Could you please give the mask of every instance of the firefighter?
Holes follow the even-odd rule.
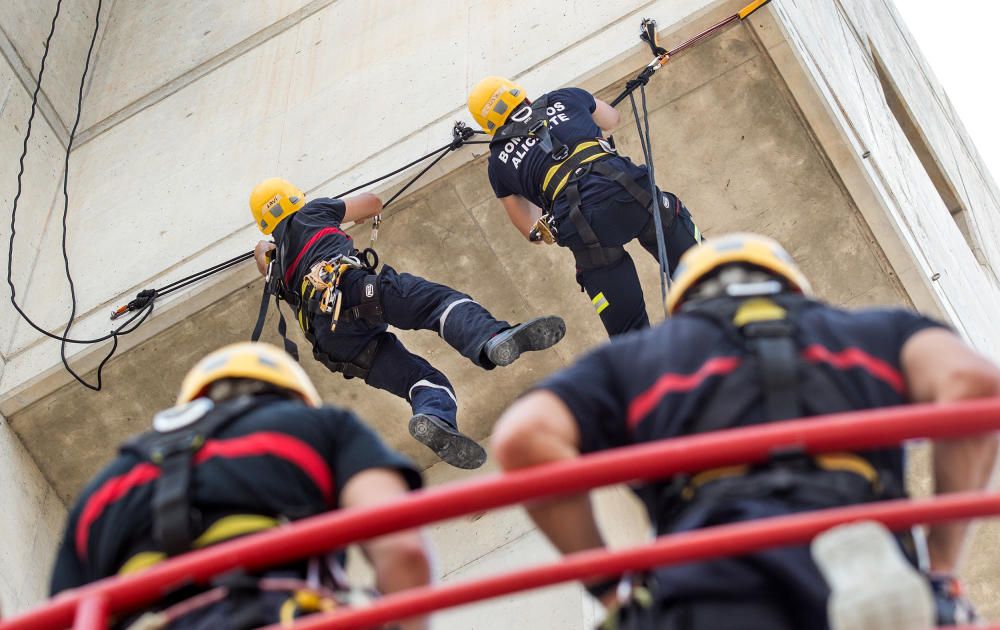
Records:
[[[408,431],[450,465],[466,469],[479,468],[487,458],[484,448],[457,429],[457,396],[447,377],[423,358],[408,351],[394,334],[387,331],[388,324],[401,329],[434,331],[457,351],[483,369],[509,365],[525,352],[547,349],[564,337],[565,325],[561,317],[541,317],[513,326],[494,317],[470,296],[411,274],[399,273],[386,264],[378,273],[370,257],[355,249],[351,237],[340,228],[342,222],[359,222],[378,215],[383,205],[377,196],[367,193],[343,199],[319,198],[307,202],[303,192],[285,179],[272,178],[259,183],[250,194],[250,208],[259,229],[275,241],[260,241],[254,250],[259,270],[273,281],[276,293],[295,308],[301,328],[312,345],[314,357],[332,371],[343,373],[346,378],[361,378],[372,387],[388,391],[410,402],[413,412]],[[268,257],[275,248],[271,271],[268,275]]]
[[[667,302],[672,317],[658,327],[605,344],[542,383],[506,410],[494,431],[493,451],[503,469],[518,469],[622,446],[729,428],[822,414],[924,402],[946,402],[1000,394],[1000,371],[941,324],[903,309],[840,310],[811,298],[809,283],[787,253],[773,239],[744,233],[711,239],[687,252],[681,261]],[[902,447],[815,456],[778,455],[767,465],[721,469],[641,485],[636,490],[659,534],[869,501],[904,497],[904,455]],[[772,549],[742,557],[651,570],[645,587],[653,594],[644,607],[636,601],[616,602],[617,580],[597,581],[587,587],[607,604],[623,604],[617,621],[635,620],[633,627],[695,630],[827,628],[828,587],[806,547]],[[966,524],[931,525],[924,555],[915,536],[872,536],[863,544],[840,546],[841,555],[822,552],[817,556],[854,565],[853,592],[838,593],[830,612],[830,628],[883,629],[923,627],[907,614],[937,604],[941,624],[970,618],[972,608],[960,596],[954,576],[967,532]],[[934,442],[934,482],[938,494],[985,487],[997,456],[996,435]],[[585,494],[529,507],[533,519],[559,549],[567,553],[604,545]],[[930,556],[926,575],[915,572],[919,555]],[[841,575],[836,566],[826,566],[824,574]]]
[[[616,127],[621,117],[614,108],[580,88],[559,89],[529,101],[523,87],[507,79],[493,76],[482,79],[468,95],[469,112],[486,133],[492,135],[488,168],[489,181],[512,223],[528,240],[554,242],[571,250],[576,262],[578,284],[585,289],[609,336],[650,326],[635,265],[623,246],[635,239],[659,261],[652,191],[646,166],[638,166],[616,152],[614,145],[602,136]],[[681,255],[702,238],[687,209],[675,194],[657,191],[666,245],[667,268],[672,274]]]
[[[244,342],[225,347],[206,356],[190,371],[182,383],[176,406],[154,416],[152,430],[125,442],[116,458],[87,485],[72,507],[51,578],[51,595],[114,575],[130,575],[170,557],[327,511],[390,501],[422,486],[421,475],[412,463],[383,444],[376,434],[349,411],[324,405],[303,369],[286,353],[268,344]],[[248,575],[223,576],[213,585],[186,585],[166,595],[142,620],[150,628],[248,628],[291,620],[298,615],[343,605],[349,585],[344,582],[340,552],[330,549],[330,555]],[[429,549],[416,529],[363,542],[361,548],[374,567],[377,587],[387,593],[430,583]],[[411,620],[402,627],[414,630],[426,629],[426,620]]]

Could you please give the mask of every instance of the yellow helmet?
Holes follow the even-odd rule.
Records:
[[[675,270],[672,285],[667,295],[667,306],[669,314],[675,314],[691,289],[712,272],[727,264],[740,263],[759,268],[783,279],[795,290],[808,295],[812,290],[808,280],[785,249],[775,240],[768,237],[749,233],[735,233],[706,240],[685,252]]]
[[[527,98],[522,86],[505,78],[496,76],[489,76],[478,82],[469,93],[468,100],[468,108],[475,121],[480,125],[483,130],[492,135],[504,124],[508,116]]]
[[[183,380],[177,402],[179,406],[203,395],[212,383],[229,378],[239,378],[257,380],[291,391],[298,395],[310,406],[317,407],[323,403],[310,379],[295,360],[289,355],[275,346],[260,342],[241,342],[226,346],[207,355],[190,370]]]
[[[289,216],[303,207],[305,203],[305,195],[303,191],[288,181],[280,178],[269,178],[256,185],[252,191],[249,200],[249,205],[257,226],[265,234],[271,234],[277,225]]]

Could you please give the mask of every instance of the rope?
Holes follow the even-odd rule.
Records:
[[[16,301],[16,288],[13,281],[13,257],[16,232],[16,221],[18,206],[23,189],[23,179],[26,158],[34,120],[38,107],[38,99],[50,46],[61,11],[62,0],[58,0],[46,40],[33,94],[27,127],[20,156],[15,195],[12,203],[11,222],[11,232],[9,240],[7,282],[11,292],[10,302],[20,317],[34,329],[45,336],[60,342],[60,358],[67,371],[81,384],[95,391],[102,390],[102,371],[117,349],[119,336],[130,334],[150,315],[153,306],[151,301],[121,325],[105,335],[90,339],[76,339],[68,336],[75,316],[77,307],[75,284],[72,277],[67,247],[68,192],[69,158],[81,116],[85,84],[100,24],[100,16],[103,0],[99,0],[95,14],[95,23],[79,87],[76,114],[65,152],[64,162],[62,230],[61,248],[65,273],[70,290],[71,310],[64,332],[60,335],[49,332],[32,320]],[[109,340],[114,340],[111,349],[97,367],[97,385],[90,384],[72,369],[66,356],[65,348],[66,344],[92,345]]]
[[[628,94],[636,124],[638,136],[640,142],[648,172],[648,179],[653,200],[652,205],[653,215],[656,231],[658,256],[660,268],[661,302],[665,320],[668,316],[666,301],[667,289],[670,284],[670,280],[662,218],[660,212],[660,201],[655,182],[654,164],[652,159],[651,136],[650,132],[646,97],[643,84],[640,88],[642,112],[642,121],[640,121],[633,92]]]

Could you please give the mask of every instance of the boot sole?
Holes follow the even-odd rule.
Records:
[[[813,557],[831,588],[828,610],[830,630],[905,630],[935,627],[936,614],[933,596],[928,581],[905,559],[893,535],[882,524],[871,522],[859,522],[834,528],[820,535],[813,541],[811,549]]]
[[[545,316],[530,320],[516,329],[508,338],[498,343],[488,351],[488,356],[491,362],[498,366],[507,366],[514,362],[525,352],[543,350],[553,346],[563,338],[566,330],[565,323],[559,316]]]
[[[438,426],[428,415],[418,414],[411,418],[409,424],[409,432],[416,440],[428,447],[443,461],[455,467],[463,469],[473,469],[481,467],[486,459],[486,452],[480,445],[470,438],[461,434],[451,433]]]

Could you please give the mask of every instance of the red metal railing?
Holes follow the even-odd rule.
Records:
[[[894,445],[909,439],[954,437],[1000,430],[1000,398],[949,405],[918,405],[833,415],[737,429],[624,448],[551,465],[418,491],[391,504],[333,512],[180,556],[129,578],[109,578],[63,594],[46,604],[0,623],[0,630],[65,627],[76,621],[75,627],[90,630],[100,628],[108,615],[133,610],[152,604],[173,587],[183,583],[206,583],[214,576],[238,568],[252,571],[297,560],[384,534],[481,511],[550,496],[570,494],[610,484],[659,478],[728,465],[766,461],[773,452],[795,448],[807,453],[854,450]],[[866,518],[864,509],[889,510],[875,513],[874,518],[892,519],[890,526],[901,527],[903,523],[964,518],[998,513],[995,495],[949,496],[932,501],[861,506],[754,523],[760,545],[800,542],[833,523]],[[470,590],[484,597],[500,586],[494,595],[532,588],[527,579],[565,581],[588,575],[609,574],[635,564],[654,549],[677,562],[700,559],[683,548],[693,539],[669,537],[633,556],[595,552],[598,556],[571,557],[562,573],[552,567],[540,567],[509,576],[490,578],[499,581],[484,589],[482,581],[432,589],[444,596],[422,589],[385,598],[368,610],[383,610],[416,597],[437,597],[434,609],[469,601]],[[351,619],[365,611],[338,612],[342,620],[321,616],[301,623],[295,627],[360,627]],[[698,536],[733,536],[706,530]],[[719,541],[698,547],[707,554]],[[796,531],[797,539],[772,538]]]

